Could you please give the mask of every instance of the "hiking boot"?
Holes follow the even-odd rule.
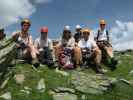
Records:
[[[115,65],[119,64],[118,63],[118,60],[117,60],[113,58],[112,57],[111,62]]]
[[[118,62],[116,59],[112,58],[111,60],[111,64],[109,66],[113,72],[117,67],[115,66],[119,63]]]
[[[100,65],[96,65],[94,69],[96,72],[96,73],[100,74],[104,74],[105,73],[101,67]]]
[[[47,60],[46,63],[48,66],[53,66],[54,64],[53,60]]]
[[[54,65],[52,65],[56,68],[59,67],[58,61],[55,61]]]
[[[106,69],[102,69],[104,68],[101,69],[103,73],[107,73],[109,71]]]

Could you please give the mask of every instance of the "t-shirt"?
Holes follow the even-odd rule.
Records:
[[[101,41],[105,41],[103,40],[107,41],[108,40],[107,37],[107,30],[103,29],[105,30],[99,30],[98,36],[99,34],[98,40]]]
[[[46,47],[49,47],[51,50],[53,47],[51,39],[49,39],[49,38],[45,40],[41,39],[41,37],[40,37],[36,39],[34,45],[35,43],[35,45],[38,49]]]
[[[60,45],[67,47],[74,47],[75,45],[75,40],[72,36],[69,40],[62,39],[60,42]]]
[[[87,48],[91,50],[96,47],[97,47],[96,42],[88,39],[86,42],[84,39],[81,39],[78,44],[79,47],[82,48]]]
[[[23,38],[20,36],[21,32],[19,31],[16,32],[15,32],[11,35],[15,36],[16,34],[17,38],[17,42],[20,43],[24,43],[26,45],[32,45],[33,43],[32,38],[31,34],[30,36],[28,32],[28,36],[24,38]]]

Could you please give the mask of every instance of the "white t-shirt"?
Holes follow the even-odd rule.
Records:
[[[60,42],[60,45],[66,44],[66,47],[74,47],[75,45],[75,39],[73,37],[68,40],[63,40],[63,38]]]
[[[102,32],[102,30],[99,30],[99,35],[98,39],[99,41],[103,41],[103,40],[107,41],[107,36],[106,32],[107,32],[105,28]]]
[[[53,47],[51,39],[48,39],[44,40],[40,38],[42,37],[40,37],[36,39],[34,44],[36,48],[41,49],[39,48],[49,47],[51,50]]]
[[[96,47],[97,47],[96,42],[92,40],[88,39],[86,42],[84,39],[81,39],[78,44],[79,47],[82,48],[87,48],[91,50]]]

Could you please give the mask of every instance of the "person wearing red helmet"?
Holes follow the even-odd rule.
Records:
[[[36,49],[37,49],[39,53],[39,57],[38,57],[40,62],[43,64],[47,64],[48,66],[52,66],[53,65],[53,61],[52,54],[53,47],[51,39],[48,38],[48,27],[44,26],[46,27],[42,27],[40,30],[40,34],[41,33],[40,37],[38,37],[35,41],[34,45]]]
[[[31,63],[31,61],[33,65],[38,65],[37,57],[37,53],[38,53],[36,49],[34,47],[32,37],[29,33],[29,29],[31,25],[30,20],[28,19],[24,19],[23,21],[22,19],[21,26],[21,31],[15,32],[12,34],[12,37],[15,42],[16,42],[16,46],[18,50],[18,56],[19,58],[27,61]]]

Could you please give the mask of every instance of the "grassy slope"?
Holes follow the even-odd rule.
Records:
[[[7,92],[5,91],[9,91],[12,93],[13,99],[14,100],[52,100],[52,98],[50,94],[49,93],[50,90],[59,86],[60,87],[72,87],[70,83],[70,76],[63,76],[60,74],[56,73],[54,69],[49,69],[46,67],[42,67],[38,68],[39,72],[38,72],[33,69],[32,69],[31,65],[27,65],[25,64],[23,65],[16,65],[15,69],[13,69],[13,72],[16,73],[24,73],[26,77],[26,80],[23,85],[17,85],[14,80],[13,78],[10,80],[6,88],[0,92],[0,94]],[[116,84],[116,85],[113,89],[101,95],[95,95],[85,94],[86,96],[86,100],[133,100],[133,96],[132,98],[133,92],[133,86],[125,84],[126,83],[120,82]],[[133,61],[132,63],[133,57],[133,53],[131,52],[130,52],[123,55],[118,54],[117,56],[118,60],[119,58],[120,64],[118,64],[118,68],[113,72],[109,71],[106,73],[108,76],[120,78],[124,78],[128,80],[133,80],[133,75],[129,75],[130,70],[133,70]],[[45,79],[46,86],[46,90],[45,93],[39,93],[36,89],[37,83],[41,77]],[[25,87],[23,86],[27,86],[31,88],[32,88],[31,93],[28,95],[19,91]],[[83,71],[88,74],[88,72],[94,74],[94,72],[90,69]],[[78,92],[77,93],[79,100],[82,100],[81,97],[83,94]],[[70,73],[72,73],[72,71],[67,72]],[[0,100],[2,100],[1,98]]]

